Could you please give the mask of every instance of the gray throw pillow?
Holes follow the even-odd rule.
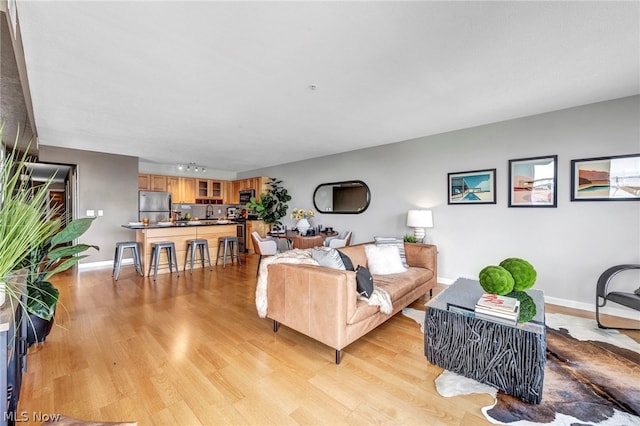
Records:
[[[318,247],[313,249],[312,254],[312,258],[318,262],[321,266],[330,268],[334,269],[338,269],[345,270],[346,269],[340,255],[337,250],[333,248],[323,247],[322,248]]]

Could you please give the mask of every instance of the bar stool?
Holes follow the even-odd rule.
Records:
[[[175,243],[166,241],[164,242],[151,243],[151,249],[149,266],[148,275],[150,275],[152,267],[154,268],[154,273],[153,277],[154,281],[156,280],[158,268],[159,267],[160,255],[163,249],[165,249],[168,261],[169,272],[172,272],[172,266],[175,266],[176,272],[179,277],[179,270],[177,261],[177,257],[175,247]]]
[[[187,241],[187,249],[185,253],[185,257],[184,266],[183,270],[186,270],[188,256],[190,253],[190,271],[192,274],[196,255],[196,250],[199,249],[200,255],[200,259],[203,269],[205,266],[205,250],[206,252],[206,260],[210,266],[210,270],[212,270],[212,265],[210,259],[210,254],[208,244],[208,240],[204,239],[191,239]]]
[[[144,276],[141,263],[140,254],[140,244],[135,241],[128,241],[126,242],[117,242],[115,247],[114,262],[112,272],[112,278],[115,273],[115,280],[118,280],[121,267],[123,254],[125,249],[131,249],[132,253],[133,263],[137,273]]]
[[[223,267],[226,267],[226,263],[228,248],[230,248],[231,264],[234,260],[234,249],[236,252],[237,260],[239,265],[241,265],[240,253],[239,246],[238,238],[235,236],[227,236],[225,237],[220,237],[219,240],[217,252],[216,265],[218,264],[218,261],[221,257],[223,260]],[[222,257],[220,251],[223,250]]]

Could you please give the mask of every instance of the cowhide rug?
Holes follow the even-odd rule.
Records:
[[[521,426],[546,424],[561,425],[640,425],[640,344],[615,330],[599,330],[595,321],[561,314],[546,314],[547,332],[547,355],[542,402],[538,405],[530,405],[490,387],[447,371],[436,379],[437,390],[444,396],[483,392],[494,395],[497,399],[494,405],[482,408],[484,415],[491,423]],[[402,313],[412,318],[423,327],[424,311],[407,308]]]

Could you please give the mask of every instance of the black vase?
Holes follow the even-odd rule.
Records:
[[[29,320],[27,323],[27,343],[29,347],[37,342],[40,343],[44,342],[51,330],[54,322],[54,318],[52,316],[51,320],[45,320],[33,314],[29,314]]]

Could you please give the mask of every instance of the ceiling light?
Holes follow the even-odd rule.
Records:
[[[206,170],[205,166],[199,165],[198,165],[194,162],[189,162],[186,166],[186,171],[190,172],[192,171],[197,173],[198,172],[203,172],[203,174]],[[184,170],[185,168],[184,164],[179,164],[178,167],[179,170]]]

